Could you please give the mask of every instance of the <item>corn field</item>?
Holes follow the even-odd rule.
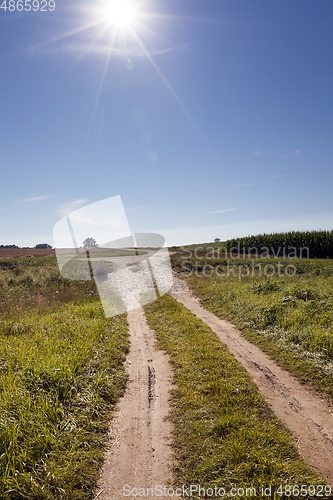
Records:
[[[333,231],[307,231],[303,232],[297,231],[291,231],[293,232],[265,234],[227,240],[223,243],[222,248],[226,249],[229,251],[234,248],[238,250],[240,254],[245,254],[250,255],[256,252],[260,254],[265,253],[271,256],[284,257],[329,258],[333,258]]]

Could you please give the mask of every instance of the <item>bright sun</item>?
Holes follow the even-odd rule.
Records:
[[[110,1],[105,9],[105,13],[107,20],[110,24],[122,27],[130,26],[135,16],[135,9],[132,2],[125,0],[110,0]]]

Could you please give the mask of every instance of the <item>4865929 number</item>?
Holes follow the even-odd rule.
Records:
[[[15,11],[39,11],[43,12],[50,11],[55,11],[55,0],[48,0],[50,1],[44,0],[3,0],[2,4],[0,0],[1,6],[0,4],[0,9],[6,12],[7,10],[12,12]]]

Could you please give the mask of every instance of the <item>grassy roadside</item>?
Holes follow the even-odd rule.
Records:
[[[94,282],[78,282],[70,285],[58,275],[50,257],[46,260],[35,259],[35,263],[23,264],[11,261],[3,267],[1,277],[3,308],[0,324],[0,500],[86,500],[91,499],[103,453],[103,446],[112,407],[125,388],[126,379],[123,364],[129,344],[125,314],[106,320],[100,302],[95,299]],[[36,294],[40,290],[40,301],[36,302]]]
[[[74,301],[87,301],[98,298],[98,293],[94,281],[82,281],[70,280],[62,277],[59,272],[57,261],[55,256],[49,257],[42,257],[9,259],[0,259],[0,313],[2,318],[15,318],[18,314],[25,313],[30,310],[35,310],[56,308],[60,305]]]
[[[172,406],[170,418],[174,426],[173,443],[176,461],[174,468],[174,486],[191,485],[200,485],[204,488],[225,488],[227,494],[222,498],[245,498],[245,495],[231,495],[230,490],[235,484],[237,488],[256,488],[258,498],[262,488],[272,484],[272,491],[277,490],[279,486],[301,484],[313,485],[326,484],[299,457],[290,435],[273,415],[245,370],[233,357],[212,331],[200,320],[169,296],[165,296],[159,300],[145,307],[148,323],[156,332],[159,348],[163,349],[169,354],[174,370],[174,381],[177,386],[172,395]],[[290,498],[289,494],[281,498]],[[191,498],[201,498],[195,495]]]
[[[221,318],[229,320],[237,326],[248,340],[257,344],[283,367],[295,375],[301,382],[309,385],[332,400],[333,396],[333,284],[332,279],[333,265],[332,261],[307,261],[294,261],[298,273],[292,277],[276,275],[268,279],[262,276],[236,277],[222,277],[213,272],[211,277],[206,277],[201,273],[194,273],[189,277],[183,272],[181,277],[186,278],[193,292],[200,300],[203,306]],[[278,264],[271,261],[271,265]]]

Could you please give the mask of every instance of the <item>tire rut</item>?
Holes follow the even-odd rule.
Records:
[[[131,340],[130,350],[125,362],[128,375],[128,380],[126,392],[119,402],[110,426],[109,438],[105,460],[98,485],[98,500],[118,500],[124,497],[123,487],[127,485],[131,488],[153,488],[157,485],[166,485],[170,475],[171,449],[168,443],[168,437],[170,433],[170,424],[163,419],[169,413],[169,392],[172,387],[172,371],[165,353],[154,349],[155,340],[154,333],[148,326],[143,309],[139,308],[128,313],[129,332]]]
[[[265,397],[275,414],[280,420],[291,432],[301,457],[333,486],[333,412],[327,403],[301,385],[294,377],[280,367],[255,345],[248,342],[232,324],[219,318],[201,306],[198,299],[193,296],[185,283],[178,278],[174,278],[174,285],[169,294],[209,326],[235,357],[246,369],[261,393]]]

